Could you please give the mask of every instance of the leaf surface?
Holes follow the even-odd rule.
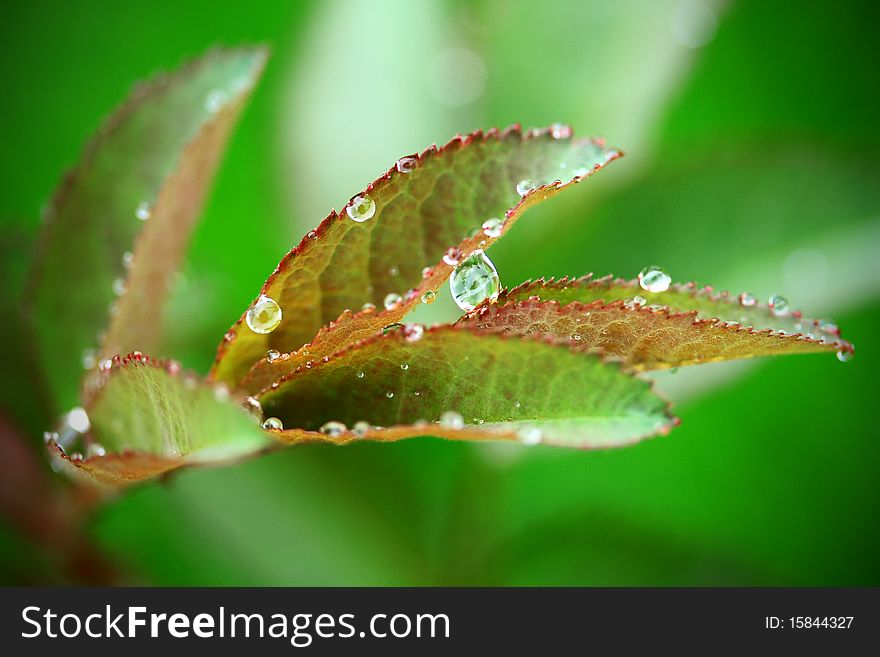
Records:
[[[652,293],[642,290],[637,282],[606,277],[597,279],[587,276],[582,278],[529,282],[501,294],[497,303],[484,305],[460,321],[475,330],[514,335],[540,335],[572,340],[588,351],[598,349],[622,360],[627,368],[637,371],[675,367],[722,360],[799,353],[832,352],[853,353],[852,345],[839,337],[839,330],[833,324],[804,318],[798,311],[776,313],[765,303],[749,304],[746,295],[732,296],[725,292],[715,293],[710,287],[698,288],[695,284],[673,285],[664,292]]]
[[[241,383],[253,366],[272,350],[290,354],[287,359],[260,362],[244,387],[255,391],[313,357],[330,354],[397,321],[419,303],[423,292],[437,289],[449,276],[454,266],[442,259],[450,248],[460,251],[459,260],[478,248],[486,249],[514,224],[523,211],[588,176],[621,154],[598,140],[573,138],[568,128],[561,127],[524,133],[516,125],[503,131],[492,130],[455,138],[441,148],[433,147],[402,160],[353,199],[368,195],[375,204],[375,215],[361,223],[350,218],[348,210],[360,204],[352,201],[339,212],[333,211],[284,258],[260,291],[280,304],[282,323],[269,334],[258,334],[248,329],[245,312],[220,345],[212,375],[230,385]],[[490,217],[504,221],[496,234],[486,234],[480,227]],[[530,180],[538,187],[522,197],[516,187],[523,180]],[[401,301],[389,308],[385,301],[389,294],[401,295]],[[376,308],[361,310],[367,302]]]
[[[270,436],[260,428],[258,418],[246,411],[225,386],[206,383],[190,373],[182,373],[176,361],[159,361],[136,352],[124,357],[114,357],[108,370],[102,367],[93,383],[97,386],[86,410],[91,424],[88,437],[91,447],[86,454],[98,454],[87,458],[61,453],[68,463],[107,483],[119,484],[152,477],[185,465],[220,463],[235,460],[265,449],[274,444]]]
[[[279,439],[292,443],[315,440],[343,443],[363,437],[381,441],[426,435],[468,440],[518,440],[564,446],[590,448],[621,446],[658,433],[666,433],[674,424],[666,402],[653,394],[649,383],[622,371],[619,365],[594,354],[572,351],[567,342],[502,337],[449,326],[422,330],[420,326],[412,325],[387,334],[374,336],[308,368],[302,368],[260,394],[265,415],[279,417],[290,430],[279,433]],[[344,423],[349,430],[334,436],[318,432],[329,421]],[[449,411],[461,415],[463,427],[449,420],[437,423]]]
[[[135,349],[152,350],[158,344],[162,310],[170,278],[181,260],[228,135],[265,62],[267,52],[258,46],[213,51],[170,74],[160,76],[135,88],[128,100],[110,117],[87,146],[78,166],[65,177],[48,208],[36,265],[32,274],[29,313],[50,387],[60,406],[72,405],[82,372],[83,353],[95,350],[88,359],[96,363],[98,351],[110,355]],[[107,326],[108,311],[112,319],[101,346],[98,334]]]

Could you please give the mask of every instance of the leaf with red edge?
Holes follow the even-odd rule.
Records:
[[[598,448],[624,445],[669,430],[675,423],[666,403],[652,392],[650,384],[622,371],[619,365],[595,354],[573,351],[568,341],[510,338],[457,327],[438,327],[422,331],[422,326],[412,325],[384,335],[373,336],[307,368],[302,367],[260,394],[265,414],[279,417],[289,429],[278,434],[278,439],[292,443],[322,440],[341,444],[360,438],[391,440],[424,435],[466,440],[516,440],[582,448]],[[461,415],[464,426],[440,421],[448,411]],[[343,422],[348,429],[341,433],[324,426],[328,422]]]
[[[573,138],[569,129],[558,128],[522,133],[517,125],[504,131],[492,130],[455,138],[441,148],[434,147],[402,160],[339,211],[334,211],[281,261],[260,292],[281,305],[282,323],[267,335],[249,331],[245,313],[227,334],[219,349],[212,376],[230,384],[239,384],[268,351],[295,352],[273,363],[261,361],[244,387],[254,391],[312,358],[328,355],[357,340],[367,338],[385,326],[399,320],[420,301],[422,293],[439,288],[454,268],[442,258],[451,247],[465,256],[478,248],[488,248],[526,209],[581,180],[620,155],[599,140]],[[356,215],[365,194],[374,202],[375,214],[361,223],[349,217],[349,212]],[[504,220],[497,234],[481,232],[481,226],[489,217]],[[538,187],[522,197],[517,191],[518,182],[531,179]],[[387,310],[385,302],[388,294],[399,294],[402,300]],[[365,303],[373,304],[378,310],[361,310]]]
[[[608,277],[597,279],[587,278],[529,282],[501,294],[497,303],[483,305],[460,322],[478,331],[515,335],[546,335],[573,340],[588,350],[600,349],[606,354],[621,358],[627,368],[637,371],[675,367],[723,360],[798,353],[839,352],[844,356],[853,352],[852,345],[839,337],[838,328],[830,323],[806,319],[797,311],[782,314],[746,295],[734,296],[693,285],[673,285],[664,292],[651,293],[642,290],[637,282]]]
[[[268,53],[262,47],[217,49],[169,74],[160,76],[135,88],[128,100],[110,117],[88,145],[77,168],[66,176],[46,212],[44,229],[31,282],[29,313],[48,383],[59,406],[74,404],[85,350],[95,348],[108,317],[108,306],[115,308],[101,350],[108,355],[139,349],[148,351],[156,347],[169,278],[179,264],[231,128],[262,71]]]
[[[98,372],[95,382],[96,387],[87,407],[90,428],[82,448],[87,456],[72,451],[81,446],[69,446],[63,451],[56,442],[52,444],[66,463],[105,483],[122,484],[156,476],[182,466],[221,463],[236,460],[263,450],[274,444],[270,436],[260,428],[260,419],[243,407],[242,401],[231,395],[224,385],[210,384],[189,373],[182,372],[176,361],[160,361],[136,352],[124,357],[115,357]]]

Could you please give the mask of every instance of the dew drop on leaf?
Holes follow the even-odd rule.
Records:
[[[420,340],[424,333],[424,327],[420,324],[407,324],[404,328],[404,336],[408,342],[416,342]]]
[[[461,250],[456,247],[450,247],[444,254],[442,259],[447,265],[454,266],[458,265],[461,259],[462,255]]]
[[[405,362],[400,365],[401,369],[405,371],[409,369],[409,364]]]
[[[516,188],[517,195],[524,196],[536,189],[536,184],[532,180],[528,179],[524,179],[517,183]]]
[[[248,311],[246,315],[246,322],[248,326],[254,333],[263,334],[271,333],[280,323],[282,319],[282,310],[276,301],[262,294]]]
[[[370,424],[365,421],[358,421],[353,425],[352,429],[355,434],[360,437],[365,436],[370,429]]]
[[[385,396],[389,399],[393,398],[394,396],[394,392],[389,390],[390,391],[386,391]]]
[[[376,307],[374,304],[368,302],[362,305],[361,311],[367,313],[375,311]]]
[[[94,442],[88,445],[86,449],[86,453],[89,458],[97,457],[101,457],[106,455],[106,450],[100,443]]]
[[[784,316],[788,314],[789,310],[789,305],[787,299],[777,294],[775,294],[770,296],[768,303],[771,311],[774,316]]]
[[[83,369],[88,370],[92,369],[96,363],[96,353],[94,349],[85,349],[82,354],[82,363]]]
[[[130,251],[125,251],[122,256],[122,262],[123,266],[126,270],[130,270],[132,266],[134,259],[133,253]]]
[[[394,293],[390,293],[383,299],[383,305],[385,309],[390,311],[394,309],[402,302],[402,298],[400,294]]]
[[[283,430],[283,422],[279,418],[275,417],[269,417],[264,420],[261,426],[264,430],[268,430],[279,431]]]
[[[365,373],[362,371],[357,371],[356,373],[356,377],[359,379],[363,379],[365,377]]]
[[[89,431],[91,424],[87,413],[83,407],[74,407],[67,413],[66,420],[66,424],[76,432],[83,433]]]
[[[550,131],[551,135],[554,139],[566,139],[572,137],[572,128],[568,125],[556,122],[558,123],[552,123]]]
[[[142,201],[137,207],[135,211],[135,215],[139,220],[144,221],[148,220],[152,214],[152,207],[147,201]]]
[[[271,349],[267,351],[267,359],[270,363],[280,358],[281,354],[278,350]]]
[[[455,302],[464,312],[469,312],[486,299],[496,300],[500,291],[500,280],[496,268],[482,250],[476,250],[456,267],[450,277],[450,289]]]
[[[442,426],[454,429],[460,429],[464,427],[464,421],[462,416],[458,413],[454,411],[445,411],[440,417],[439,421]]]
[[[740,304],[744,307],[752,307],[756,305],[758,301],[755,296],[749,293],[742,293],[739,297]]]
[[[496,238],[501,235],[503,223],[499,218],[491,218],[482,223],[482,231],[487,237]]]
[[[353,197],[346,209],[348,216],[353,220],[360,223],[368,220],[372,218],[376,211],[376,205],[372,198],[366,194]]]
[[[396,168],[398,172],[405,174],[411,173],[418,165],[418,159],[414,157],[403,157],[398,160],[396,164]]]
[[[436,293],[432,290],[427,290],[421,297],[422,303],[427,304],[431,304],[435,301],[436,297]]]
[[[336,421],[328,421],[320,427],[319,431],[324,434],[330,437],[337,437],[343,434],[348,429],[344,423]]]
[[[382,330],[383,336],[388,334],[396,331],[403,328],[403,324],[396,322],[385,326]]]
[[[853,352],[846,350],[842,349],[838,350],[836,355],[838,360],[841,362],[846,362],[850,361],[853,357]]]
[[[667,290],[671,283],[671,277],[661,268],[655,265],[644,268],[638,275],[638,280],[641,288],[648,292],[655,293],[663,292]]]
[[[389,268],[388,273],[389,276],[394,277],[399,275],[399,269],[397,266],[393,266]]]

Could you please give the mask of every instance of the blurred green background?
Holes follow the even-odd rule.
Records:
[[[268,42],[275,55],[230,145],[170,315],[168,353],[205,372],[218,342],[283,254],[327,213],[387,168],[397,157],[478,127],[569,122],[580,133],[600,133],[628,155],[584,185],[535,210],[491,254],[506,285],[531,277],[593,272],[633,276],[646,264],[660,263],[678,280],[694,280],[737,292],[783,293],[809,316],[832,316],[857,346],[857,358],[843,366],[830,355],[703,366],[657,377],[684,422],[669,436],[620,450],[600,452],[458,444],[422,439],[391,445],[297,448],[236,466],[182,474],[123,494],[96,513],[85,529],[98,551],[130,582],[169,585],[880,585],[880,449],[874,416],[880,311],[880,39],[880,5],[869,3],[713,2],[709,0],[434,1],[213,2],[40,2],[9,5],[2,26],[2,68],[4,297],[20,293],[27,245],[34,240],[40,208],[99,120],[124,98],[132,83],[219,43]],[[66,581],[51,546],[24,535],[0,515],[0,581],[11,584]],[[12,404],[15,381],[3,385],[5,406]],[[43,419],[29,417],[35,446]],[[28,402],[18,400],[11,413],[27,416]]]

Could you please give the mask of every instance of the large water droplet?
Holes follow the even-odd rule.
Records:
[[[283,422],[279,418],[275,417],[269,417],[264,420],[261,426],[265,430],[270,430],[279,431],[283,430]]]
[[[457,266],[450,277],[450,289],[454,300],[459,307],[466,312],[469,312],[486,299],[496,300],[500,291],[500,280],[496,268],[482,250],[477,250]]]
[[[320,432],[330,437],[337,437],[346,432],[347,428],[344,423],[336,421],[328,421],[320,427]]]
[[[778,294],[770,295],[768,302],[771,311],[774,316],[783,316],[787,315],[790,309],[787,299]]]
[[[137,207],[135,211],[135,215],[139,220],[144,221],[148,220],[152,214],[152,206],[146,201],[142,201]]]
[[[353,197],[346,209],[348,216],[353,220],[357,222],[364,222],[372,218],[376,211],[376,205],[372,198],[366,194]]]
[[[439,421],[442,426],[454,429],[460,429],[464,427],[464,421],[462,415],[454,411],[445,411],[440,417]]]
[[[246,322],[249,328],[254,332],[260,334],[267,334],[272,332],[280,323],[282,319],[282,310],[276,301],[262,294],[246,314]]]
[[[390,293],[383,299],[383,305],[385,309],[390,311],[394,309],[402,302],[402,298],[400,294],[394,293]]]
[[[653,265],[644,268],[638,275],[638,280],[641,287],[648,292],[657,293],[666,291],[669,287],[671,283],[671,277],[660,267]]]
[[[403,157],[398,160],[396,164],[396,168],[398,172],[405,174],[411,173],[418,165],[419,162],[417,158],[413,157]]]
[[[520,196],[524,196],[529,193],[533,191],[537,188],[535,183],[529,179],[524,179],[517,183],[516,187],[516,191]]]
[[[487,237],[496,238],[500,236],[502,232],[503,222],[497,218],[491,218],[482,223],[482,231]]]

